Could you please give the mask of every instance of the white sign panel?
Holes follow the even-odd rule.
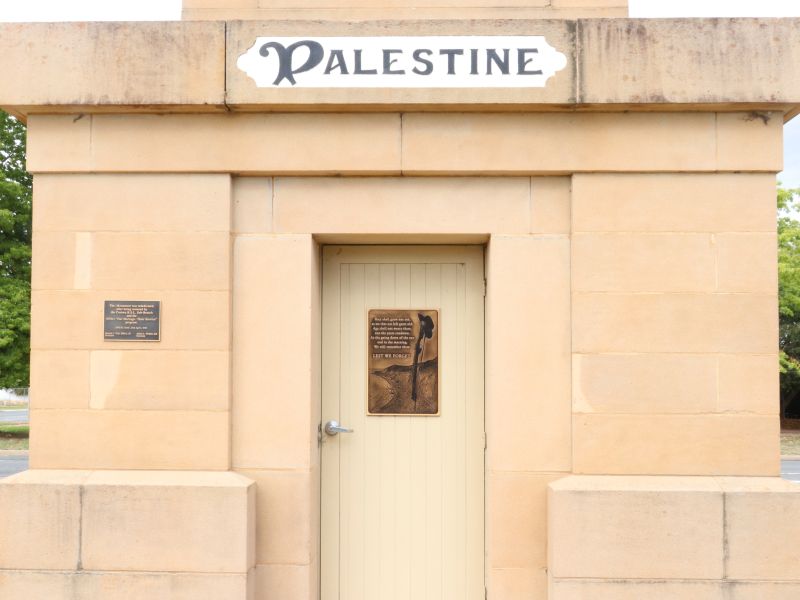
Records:
[[[238,59],[237,66],[256,82],[257,87],[338,88],[542,88],[552,76],[567,65],[567,57],[548,44],[543,36],[434,36],[428,37],[317,37],[311,38],[259,37],[251,48]]]

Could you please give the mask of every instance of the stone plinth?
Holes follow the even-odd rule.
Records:
[[[586,598],[601,600],[637,598],[711,600],[795,597],[800,590],[800,550],[795,542],[800,530],[794,517],[800,510],[800,486],[777,478],[723,477],[575,476],[568,477],[549,485],[548,525],[550,600],[576,600]]]
[[[252,590],[255,559],[255,484],[241,475],[223,472],[135,471],[72,471],[40,470],[24,472],[0,481],[0,598],[24,597],[34,600],[78,600],[147,598],[153,600],[247,600]]]

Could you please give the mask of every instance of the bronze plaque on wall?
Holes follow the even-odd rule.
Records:
[[[160,341],[160,301],[125,301],[113,300],[104,302],[104,339],[110,341]]]
[[[372,309],[368,313],[368,415],[439,415],[438,338],[439,321],[437,310],[384,310]]]

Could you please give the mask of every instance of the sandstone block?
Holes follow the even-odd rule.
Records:
[[[228,412],[140,410],[136,411],[102,410],[32,410],[31,417],[30,463],[32,469],[151,469],[226,470],[229,465],[229,417]],[[82,432],[80,443],[75,442],[76,431]]]
[[[800,584],[791,582],[730,582],[723,585],[727,595],[726,600],[760,600],[764,599],[775,600],[793,600],[800,596]]]
[[[693,414],[712,413],[717,410],[717,358],[709,355],[663,354],[573,354],[572,378],[573,411],[579,413],[642,414]]]
[[[776,294],[778,288],[777,239],[775,234],[721,234],[713,236],[717,252],[718,291],[744,293]]]
[[[257,523],[256,560],[259,565],[274,564],[310,565],[317,557],[318,529],[314,526],[319,512],[318,477],[317,471],[283,471],[237,470],[242,475],[256,482],[257,490],[257,499],[255,512]]]
[[[569,477],[550,484],[548,500],[550,572],[554,578],[644,579],[721,579],[723,574],[723,504],[721,491],[714,480],[695,478],[623,477]]]
[[[781,65],[795,63],[800,55],[796,43],[797,22],[786,19],[623,19],[599,19],[590,23],[583,23],[580,30],[581,64],[580,101],[587,103],[633,103],[640,106],[654,103],[669,106],[691,104],[693,108],[740,103],[758,99],[780,102],[780,98],[798,98],[796,82],[784,82],[785,73]],[[746,145],[739,149],[745,161],[749,150],[758,155],[762,149]],[[761,120],[759,111],[753,118],[753,124],[768,129]],[[757,164],[763,159],[752,155],[749,164]]]
[[[499,598],[505,600],[526,600],[532,598],[546,598],[548,587],[547,574],[544,568],[529,569],[521,568],[491,568],[488,572],[487,583],[489,598]]]
[[[620,8],[627,9],[628,5],[628,0],[552,0],[551,5],[555,8],[567,7],[592,8]]]
[[[718,475],[776,475],[779,471],[779,425],[776,418],[767,416],[735,415],[614,415],[587,414],[574,416],[573,424],[573,449],[574,473],[611,474]]]
[[[73,576],[75,583],[74,600],[140,600],[144,598],[151,600],[242,600],[248,599],[252,582],[248,582],[248,574],[196,573],[127,573],[87,572]]]
[[[627,17],[627,8],[577,8],[523,7],[475,8],[450,6],[442,8],[386,7],[372,7],[314,9],[314,15],[318,20],[331,21],[354,28],[362,25],[365,21],[386,20],[397,21],[401,27],[408,20],[415,29],[404,29],[418,34],[422,31],[449,31],[463,34],[464,28],[451,26],[442,28],[436,21],[442,20],[466,24],[477,21],[479,26],[470,28],[471,32],[484,33],[492,30],[484,24],[501,24],[505,32],[509,29],[508,24],[528,20],[556,19],[562,21],[568,19],[588,18]],[[182,12],[184,20],[275,21],[290,19],[302,20],[307,18],[308,9],[294,8],[219,8],[187,9]],[[480,95],[483,102],[496,105],[498,99],[508,99],[507,95]],[[366,98],[354,97],[355,101],[374,101],[374,96],[370,95]],[[518,93],[511,96],[524,104],[525,97]],[[419,94],[414,96],[420,103],[425,104],[425,96]],[[390,96],[383,102],[394,103],[396,98]],[[434,27],[422,28],[427,21],[431,21]],[[527,33],[523,28],[514,28],[513,32]],[[343,28],[336,28],[337,33],[342,32]],[[443,101],[454,97],[446,96]],[[347,96],[337,96],[339,100]],[[398,26],[394,31],[401,31]]]
[[[795,517],[800,511],[800,485],[777,478],[725,478],[721,480],[726,500],[726,517],[725,526],[727,545],[726,572],[729,579],[740,580],[800,582],[800,549],[795,541],[800,534],[800,524]],[[741,589],[735,597],[753,597],[753,590]],[[775,591],[785,594],[779,587]]]
[[[7,598],[21,597],[32,600],[138,600],[145,598],[152,600],[242,600],[248,597],[248,576],[240,574],[158,573],[116,573],[89,571],[72,572],[52,571],[19,571],[5,570],[0,572],[0,594]]]
[[[717,142],[718,152],[717,157],[718,169],[723,171],[744,170],[777,173],[783,169],[783,114],[776,112],[733,112],[733,113],[717,113]]]
[[[83,120],[91,121],[91,146],[84,139],[86,133],[72,125],[72,118],[31,116],[29,136],[32,151],[28,166],[32,172],[90,171],[131,173],[222,172],[248,173],[253,175],[306,173],[311,174],[396,174],[400,172],[400,116],[395,114],[209,114],[131,115],[90,115]],[[53,135],[65,134],[54,143]]]
[[[238,233],[268,233],[272,231],[273,209],[273,179],[260,177],[238,177],[233,180],[233,232]]]
[[[92,235],[90,244],[91,288],[113,290],[156,290],[160,289],[181,290],[226,290],[230,288],[230,241],[228,232],[212,233],[140,233],[96,233]]]
[[[571,179],[566,177],[533,177],[531,181],[531,232],[547,234],[569,234],[571,230]]]
[[[296,178],[277,178],[275,185],[275,231],[290,233],[412,233],[523,233],[528,231],[530,215],[530,181],[526,178],[350,178],[346,179]]]
[[[84,600],[76,597],[76,576],[72,573],[49,571],[19,570],[0,570],[0,596],[8,598],[24,598],[32,600]]]
[[[219,8],[224,5],[224,6],[232,9],[237,8],[255,8],[259,6],[259,0],[225,0],[224,3],[219,0],[185,0],[182,6],[184,10],[191,9],[196,9]]]
[[[246,575],[255,563],[252,551],[253,532],[250,521],[250,514],[255,505],[255,487],[252,481],[235,473],[183,472],[112,471],[92,473],[83,486],[82,556],[83,567],[89,570],[224,573],[238,573]]]
[[[748,412],[767,415],[776,415],[779,409],[779,368],[777,355],[772,354],[765,355],[723,355],[719,357],[719,396],[718,411],[723,412]]]
[[[723,600],[723,585],[718,582],[680,581],[661,581],[623,580],[587,581],[563,579],[555,579],[551,584],[549,600],[641,600],[645,598],[651,600]]]
[[[775,229],[775,179],[773,175],[748,173],[740,174],[683,174],[576,174],[573,178],[573,203],[572,208],[573,230],[579,232],[755,232],[772,233]]]
[[[75,570],[80,563],[81,498],[79,486],[89,474],[81,471],[54,473],[26,471],[2,480],[0,484],[0,563],[3,569],[58,570]],[[0,571],[0,591],[15,589],[16,582],[3,578],[3,571]],[[37,580],[31,583],[33,589],[57,589],[49,583]]]
[[[572,289],[579,291],[646,292],[713,292],[716,288],[716,259],[712,236],[707,234],[670,234],[605,233],[601,234],[575,234],[572,239]]]
[[[487,551],[491,568],[545,570],[547,565],[547,485],[563,475],[519,472],[490,472],[487,478],[488,526]]]
[[[410,175],[421,174],[431,175],[452,173],[531,174],[554,172],[609,171],[684,171],[716,169],[714,114],[696,113],[558,114],[471,114],[411,113],[403,117],[403,172]],[[639,151],[646,146],[649,152]]]
[[[49,289],[53,290],[64,289],[88,288],[90,281],[91,255],[90,234],[78,234],[70,232],[34,232],[32,247],[32,266],[31,285],[32,289]]]
[[[492,236],[487,257],[488,292],[487,297],[487,404],[486,421],[488,441],[487,463],[490,470],[561,472],[570,470],[571,458],[569,450],[571,406],[569,389],[570,385],[569,241],[566,237]]]
[[[653,294],[591,293],[577,292],[572,295],[573,349],[580,353],[625,352],[746,353],[773,353],[777,343],[777,301],[775,297],[739,294]]]
[[[230,228],[230,210],[231,180],[228,174],[88,174],[40,174],[35,177],[33,221],[35,231],[70,231],[93,232],[130,231],[147,232],[210,231],[228,232]],[[45,126],[55,126],[61,117],[37,117],[31,120],[45,119]],[[59,145],[61,139],[47,136],[47,144]]]
[[[234,255],[233,460],[236,467],[258,469],[269,468],[286,469],[309,468],[312,463],[312,448],[316,449],[316,438],[319,386],[315,384],[318,356],[312,348],[316,323],[318,273],[316,265],[317,250],[309,234],[289,236],[247,236],[236,239]],[[270,435],[264,435],[265,427],[270,428]]]
[[[47,23],[3,24],[0,46],[9,83],[4,89],[0,101],[4,106],[37,104],[53,106],[104,105],[224,105],[224,63],[225,29],[223,24],[182,22],[140,23]],[[63,57],[68,53],[72,65],[91,64],[91,69],[69,68]],[[121,50],[127,56],[126,60],[118,60]]]
[[[257,565],[255,579],[255,600],[270,600],[275,597],[284,600],[304,600],[315,597],[316,591],[316,566],[308,565],[274,564]]]
[[[198,410],[225,411],[229,409],[229,386],[230,354],[226,352],[184,351],[108,351],[91,351],[90,388],[90,407],[94,409],[147,410]]]
[[[102,318],[105,300],[161,300],[161,342],[155,342],[149,347],[162,350],[215,350],[228,351],[230,343],[230,294],[225,291],[174,291],[170,290],[130,291],[104,291],[82,290],[55,291],[33,290],[32,297],[31,345],[35,349],[61,350],[74,349],[109,349],[118,350],[129,349],[142,350],[141,342],[108,342],[104,340]]]
[[[31,394],[30,401],[32,409],[61,408],[66,409],[71,408],[86,409],[89,404],[89,364],[90,354],[86,351],[57,351],[35,350],[31,352],[30,374]]]
[[[65,172],[85,170],[86,156],[91,153],[91,118],[84,116],[77,117],[68,115],[30,115],[27,125],[27,162],[26,167],[30,173],[37,173],[47,164],[56,164]]]

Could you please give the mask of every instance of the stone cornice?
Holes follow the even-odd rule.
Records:
[[[110,23],[0,24],[0,61],[4,74],[0,105],[18,114],[43,113],[278,111],[415,111],[458,110],[462,111],[679,110],[780,110],[791,116],[800,109],[800,19],[589,19],[569,20],[376,21],[355,23],[324,21],[271,21]],[[280,36],[449,35],[542,35],[569,59],[567,67],[552,78],[544,89],[358,89],[258,88],[235,64],[259,34]]]

